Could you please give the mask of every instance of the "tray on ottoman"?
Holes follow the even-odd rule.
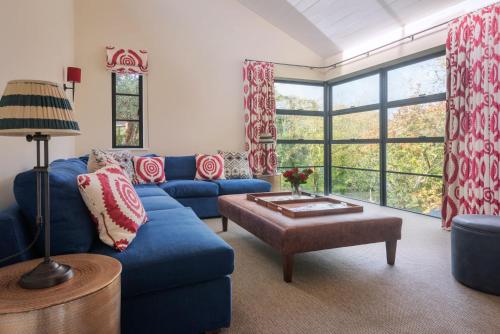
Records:
[[[354,213],[363,211],[363,207],[358,205],[341,201],[328,197],[315,195],[308,193],[302,193],[301,198],[293,198],[291,192],[276,192],[274,193],[257,193],[247,194],[247,199],[255,202],[258,204],[279,212],[286,216],[293,218],[310,217],[339,214]]]

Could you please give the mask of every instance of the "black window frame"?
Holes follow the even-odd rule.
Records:
[[[281,78],[275,80],[275,83],[280,83],[298,85],[323,87],[323,110],[316,111],[310,110],[280,109],[276,109],[276,115],[297,116],[303,116],[322,117],[325,123],[326,116],[325,110],[328,101],[326,97],[326,91],[327,87],[326,82],[311,80],[294,80]],[[277,144],[291,145],[296,144],[305,145],[318,144],[323,145],[325,151],[327,142],[326,131],[326,125],[324,122],[324,130],[323,139],[277,139]],[[279,166],[278,169],[285,169],[294,167],[303,168],[323,168],[324,172],[324,187],[323,192],[325,193],[327,189],[327,182],[326,153],[323,160],[323,165],[293,166]]]
[[[133,148],[140,149],[144,148],[144,127],[143,120],[144,116],[143,111],[143,76],[138,73],[139,81],[138,85],[139,90],[139,94],[125,93],[116,93],[116,73],[111,73],[112,77],[112,142],[112,148]],[[139,120],[131,120],[119,119],[116,117],[117,113],[116,106],[116,96],[133,96],[139,98],[139,111],[138,109]],[[139,145],[117,145],[116,138],[116,126],[117,122],[139,122]]]
[[[388,138],[388,109],[392,108],[429,103],[446,101],[446,92],[391,101],[388,101],[388,75],[389,71],[445,55],[444,47],[430,51],[424,55],[411,56],[403,60],[381,65],[373,69],[353,73],[347,76],[326,81],[310,81],[279,79],[274,82],[308,85],[324,86],[324,107],[323,112],[316,111],[290,110],[277,109],[276,114],[281,115],[324,116],[324,140],[290,140],[278,139],[277,144],[324,144],[324,166],[316,166],[324,168],[324,194],[332,194],[332,172],[333,167],[351,170],[378,172],[380,185],[379,194],[380,201],[379,205],[428,216],[430,215],[403,208],[387,206],[387,175],[391,173],[403,175],[429,177],[442,179],[442,175],[392,171],[387,169],[387,152],[388,144],[409,143],[433,143],[444,144],[444,136],[430,137],[425,136],[409,138],[402,137]],[[379,103],[332,111],[332,87],[379,73]],[[332,118],[336,116],[378,110],[379,114],[379,139],[350,139],[334,140],[332,132]],[[379,148],[379,170],[364,168],[333,166],[331,161],[332,147],[336,144],[377,144]],[[350,197],[342,194],[333,194],[345,197]],[[367,201],[357,198],[352,198],[361,201]]]

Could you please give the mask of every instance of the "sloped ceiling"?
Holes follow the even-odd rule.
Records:
[[[291,36],[319,55],[325,58],[344,51],[355,48],[362,42],[381,40],[380,44],[388,42],[380,37],[392,33],[391,39],[403,37],[405,27],[415,22],[420,21],[439,12],[445,12],[449,8],[455,7],[455,13],[459,3],[473,4],[478,8],[494,1],[488,0],[237,0],[242,4]],[[430,25],[437,23],[428,21]]]

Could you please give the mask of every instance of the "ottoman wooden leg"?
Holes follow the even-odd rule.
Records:
[[[223,231],[226,232],[228,228],[228,219],[229,218],[222,216],[222,223]]]
[[[293,266],[293,254],[283,254],[282,258],[283,264],[283,277],[284,281],[288,283],[292,282]]]
[[[390,265],[394,265],[395,261],[397,244],[397,240],[392,240],[390,241],[386,241],[386,249],[387,263]]]

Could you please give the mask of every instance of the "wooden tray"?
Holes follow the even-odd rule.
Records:
[[[275,192],[273,193],[259,193],[247,194],[247,199],[254,201],[258,204],[279,212],[286,216],[293,218],[322,216],[327,215],[353,213],[363,211],[363,207],[358,205],[323,196],[314,195],[309,193],[301,193],[304,195],[299,199],[291,199],[291,192]]]

